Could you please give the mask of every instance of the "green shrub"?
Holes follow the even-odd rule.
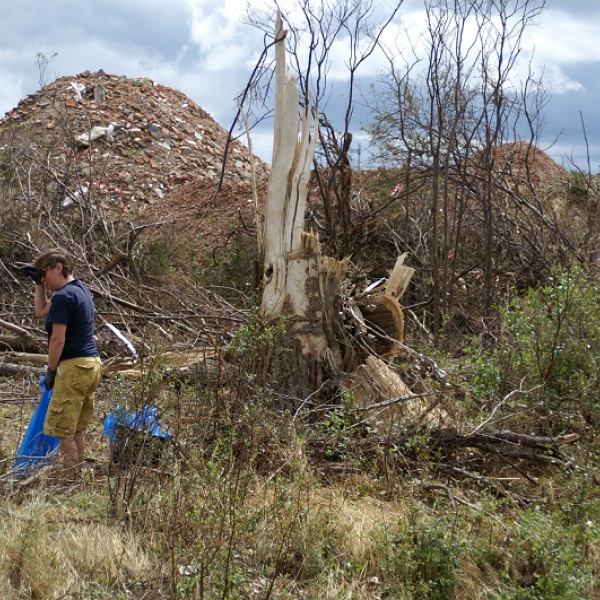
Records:
[[[382,563],[374,566],[380,570],[378,575],[382,583],[382,591],[399,594],[397,598],[437,600],[451,598],[455,583],[455,575],[461,556],[464,551],[464,542],[458,537],[456,524],[444,516],[434,519],[420,513],[416,504],[406,523],[398,523],[396,530],[387,529],[379,532],[375,545],[380,548],[376,555],[385,557]]]
[[[140,270],[142,275],[157,276],[163,275],[172,269],[173,249],[172,245],[169,239],[163,237],[152,242],[141,259],[140,264]]]
[[[512,568],[507,576],[510,580],[508,587],[516,591],[516,595],[509,597],[538,599],[557,598],[564,600],[577,600],[587,597],[594,580],[590,567],[586,562],[579,546],[579,537],[573,529],[566,528],[551,515],[534,508],[525,512],[517,525],[512,542]]]
[[[559,416],[558,422],[572,421],[582,416],[595,423],[598,418],[598,403],[596,391],[600,383],[600,322],[598,318],[600,285],[592,273],[578,267],[549,278],[547,282],[537,288],[531,288],[523,295],[515,296],[503,313],[504,335],[497,350],[486,354],[476,344],[468,354],[467,368],[474,396],[482,400],[497,400],[513,390],[523,390],[522,398],[531,406]]]
[[[229,301],[246,306],[254,297],[256,278],[256,239],[251,237],[242,235],[231,236],[227,244],[215,249],[210,257],[204,257],[203,266],[198,262],[197,277],[203,284],[212,288],[217,288],[218,293]]]

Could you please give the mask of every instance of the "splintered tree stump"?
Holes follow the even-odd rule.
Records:
[[[291,337],[284,346],[292,350],[292,355],[280,352],[269,358],[267,371],[271,381],[277,381],[279,389],[284,387],[288,397],[302,402],[320,388],[325,381],[337,379],[342,372],[355,366],[365,350],[383,357],[396,356],[404,336],[404,316],[398,300],[406,289],[415,270],[404,266],[406,252],[398,258],[387,282],[387,287],[369,287],[356,298],[344,294],[344,276],[349,260],[335,261],[323,256],[317,236],[304,229],[308,194],[308,186],[318,134],[318,117],[312,109],[309,97],[301,108],[297,83],[286,63],[285,36],[281,15],[277,13],[275,28],[276,85],[273,159],[264,214],[257,214],[257,231],[260,269],[262,274],[261,314],[267,320],[275,320],[284,315],[293,315],[290,325]],[[352,319],[360,332],[359,339],[347,339],[352,347],[343,347],[340,341],[345,335],[345,318]],[[296,400],[291,403],[296,409]]]
[[[390,357],[397,356],[399,349],[399,344],[404,340],[404,316],[401,306],[394,296],[387,292],[369,295],[356,301],[356,305],[360,310],[368,328],[368,332],[373,338],[372,348],[379,356]]]

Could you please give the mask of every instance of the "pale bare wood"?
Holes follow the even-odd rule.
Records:
[[[156,356],[146,356],[143,361],[136,359],[118,359],[104,361],[103,370],[103,375],[118,374],[134,380],[141,377],[152,369],[163,372],[187,374],[202,366],[210,369],[214,363],[223,360],[221,352],[213,347],[201,347],[178,351],[166,352]]]
[[[382,356],[396,356],[399,352],[400,348],[399,344],[403,342],[404,336],[404,316],[401,306],[394,296],[385,292],[378,291],[377,293],[357,296],[355,302],[370,330],[379,340],[376,350]]]
[[[26,338],[31,338],[33,337],[31,333],[25,329],[13,323],[10,323],[0,319],[0,327],[7,330]]]
[[[302,318],[307,317],[307,307],[314,304],[314,297],[307,281],[318,276],[318,239],[303,230],[308,194],[307,188],[317,137],[312,130],[316,120],[310,103],[306,106],[301,120],[299,112],[299,96],[296,79],[290,75],[285,56],[285,35],[280,14],[278,12],[275,26],[276,82],[274,138],[272,166],[268,188],[265,212],[263,245],[264,249],[263,282],[264,288],[261,301],[261,311],[267,317],[278,317],[285,311],[292,312]]]
[[[580,439],[580,435],[575,433],[571,433],[573,434],[568,434],[561,436],[556,439],[556,445],[560,446],[569,444],[574,443]]]
[[[399,256],[389,277],[386,288],[386,292],[392,295],[399,300],[404,294],[415,272],[415,269],[405,266],[404,262],[407,256],[407,252]]]

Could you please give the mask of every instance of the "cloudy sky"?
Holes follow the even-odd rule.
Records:
[[[56,78],[102,69],[110,74],[150,78],[156,82],[179,90],[195,101],[226,129],[230,127],[236,108],[235,97],[243,88],[262,49],[263,34],[245,23],[246,5],[270,7],[270,0],[165,0],[106,0],[91,2],[68,0],[19,0],[4,5],[0,18],[2,33],[0,40],[0,117],[14,108],[20,100]],[[600,164],[600,111],[597,106],[600,95],[600,2],[596,0],[548,0],[537,26],[528,31],[525,44],[535,50],[534,63],[537,75],[543,73],[543,81],[550,99],[545,109],[545,125],[540,145],[569,169],[572,162],[587,170],[586,136],[591,169],[596,172]],[[271,154],[270,124],[253,133],[253,145],[257,154],[269,162]],[[399,14],[406,18],[422,9],[422,0],[406,0]],[[352,126],[358,131],[367,115],[358,111]],[[373,77],[378,66],[373,60],[363,75]],[[49,59],[45,69],[40,69],[39,56]],[[393,0],[375,0],[384,6]]]

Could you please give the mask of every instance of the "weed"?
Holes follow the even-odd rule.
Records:
[[[432,519],[419,511],[419,507],[415,506],[408,514],[407,523],[398,523],[396,528],[379,532],[377,537],[378,553],[385,559],[379,564],[372,564],[378,571],[384,589],[389,593],[400,592],[400,598],[418,598],[436,600],[442,600],[450,597],[455,584],[455,574],[461,557],[465,548],[464,540],[460,538],[458,524],[442,516],[437,519]]]

